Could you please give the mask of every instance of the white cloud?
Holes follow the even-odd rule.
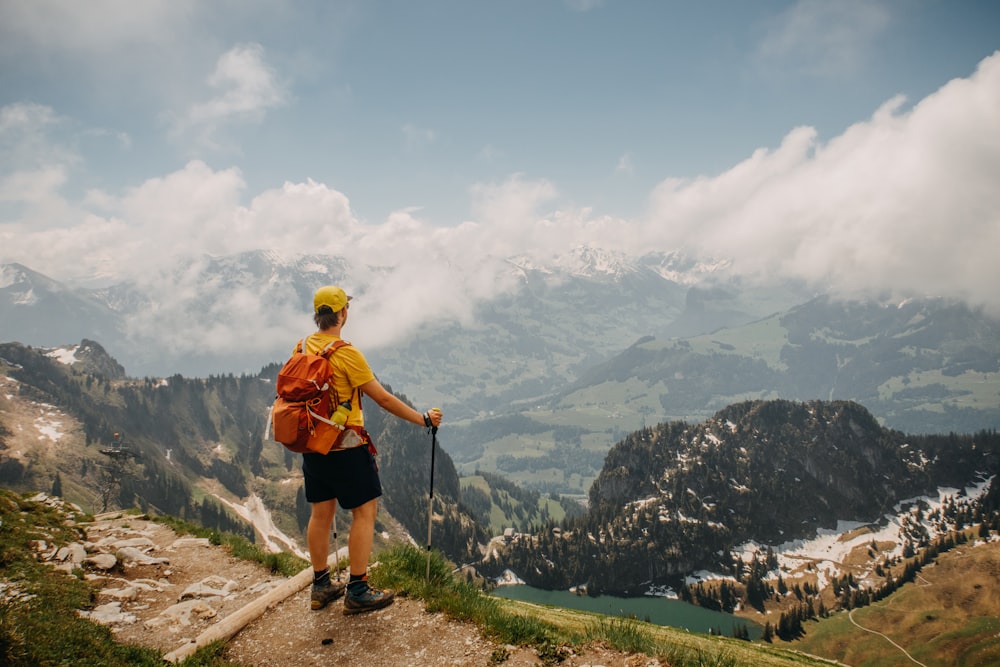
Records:
[[[15,172],[5,177],[0,177],[0,202],[42,203],[58,196],[58,192],[67,179],[65,170],[57,165],[35,170]]]
[[[128,0],[90,0],[86,3],[66,2],[59,0],[6,0],[3,4],[3,20],[0,24],[0,43],[5,43],[7,47],[0,47],[0,54],[25,49],[42,48],[48,52],[57,52],[77,57],[82,54],[109,53],[126,46],[160,41],[173,32],[174,27],[187,21],[199,4],[191,0],[145,0],[139,3]]]
[[[54,111],[49,107],[42,105],[30,103],[18,103],[0,107],[0,136],[7,136],[13,134],[35,134],[42,128],[57,122],[58,118]]]
[[[253,249],[347,256],[366,315],[352,325],[354,333],[376,347],[428,317],[467,321],[476,303],[511,288],[513,278],[504,259],[518,254],[546,260],[584,244],[633,253],[687,249],[707,256],[732,258],[732,267],[749,276],[798,278],[848,293],[865,290],[961,297],[1000,312],[1000,265],[993,256],[1000,245],[1000,190],[994,185],[1000,169],[1000,52],[985,60],[970,78],[954,80],[907,110],[901,99],[890,100],[867,120],[824,142],[812,128],[793,128],[778,147],[762,148],[718,176],[664,181],[651,193],[648,215],[638,220],[596,216],[588,209],[559,208],[556,184],[515,174],[502,181],[471,185],[472,221],[446,228],[420,218],[418,209],[398,210],[378,224],[363,223],[354,216],[347,195],[326,184],[309,180],[251,194],[239,168],[214,169],[198,159],[162,177],[148,179],[123,192],[93,190],[78,201],[64,201],[60,192],[72,171],[58,171],[59,161],[6,173],[0,187],[4,200],[31,209],[0,221],[0,261],[18,261],[62,281],[131,280],[154,286],[164,301],[134,324],[136,331],[151,332],[167,321],[176,329],[176,347],[198,343],[223,349],[232,342],[230,327],[254,327],[254,345],[266,346],[288,338],[289,321],[309,325],[296,303],[268,313],[253,290],[200,283],[198,268],[205,255],[226,255]],[[58,152],[50,133],[52,112],[40,107],[36,115],[0,109],[0,137],[18,147],[20,135]],[[35,223],[49,219],[45,209],[56,210],[59,229]],[[205,303],[217,303],[215,312],[199,310]]]
[[[470,268],[474,268],[476,261],[486,255],[503,258],[524,255],[545,260],[557,257],[580,245],[594,244],[598,246],[619,248],[631,234],[629,221],[615,218],[592,218],[590,209],[558,209],[555,204],[559,192],[554,184],[546,179],[528,180],[521,174],[515,174],[500,183],[479,183],[470,188],[472,216],[476,221],[453,231],[461,251],[468,257],[473,252]]]
[[[39,168],[50,167],[56,164],[69,164],[79,161],[76,152],[64,139],[60,140],[54,136],[68,123],[49,106],[33,103],[19,102],[0,107],[0,172],[11,172]]]
[[[765,67],[791,68],[810,75],[841,77],[851,75],[864,63],[873,42],[886,28],[890,21],[890,14],[881,4],[867,0],[800,0],[772,19],[758,48],[757,59]]]
[[[170,121],[174,136],[193,139],[193,145],[200,150],[217,150],[227,148],[223,131],[235,123],[260,123],[268,111],[286,105],[291,98],[286,85],[271,66],[266,62],[264,48],[258,44],[237,45],[219,56],[212,71],[205,80],[212,95],[205,101],[194,103],[184,112]],[[168,118],[173,114],[164,114]]]
[[[555,199],[557,192],[555,185],[546,180],[529,181],[521,174],[515,174],[502,183],[481,183],[473,185],[470,189],[473,217],[478,217],[486,226],[502,231],[503,235],[513,239],[518,239],[517,232],[526,232],[538,220],[539,209],[542,205]],[[515,240],[519,246],[523,241]]]
[[[663,182],[651,196],[651,226],[647,228],[647,239],[667,247],[682,245],[711,255],[733,257],[736,269],[759,275],[795,277],[848,292],[891,290],[899,294],[959,297],[1000,312],[995,286],[1000,283],[1000,267],[991,256],[1000,245],[1000,191],[995,184],[1000,168],[1000,56],[1000,52],[983,61],[973,77],[954,80],[904,113],[901,99],[891,100],[867,120],[822,145],[813,130],[804,127],[791,132],[776,151],[761,150],[720,176],[688,182],[673,180]]]
[[[193,124],[210,124],[232,118],[246,118],[257,120],[268,110],[287,103],[287,94],[273,69],[265,61],[263,48],[258,43],[236,46],[220,56],[207,82],[218,94],[207,102],[196,104],[189,111],[187,121]]]
[[[216,147],[223,122],[258,121],[264,113],[290,101],[287,85],[265,59],[262,45],[237,41],[254,22],[276,26],[275,41],[280,41],[285,18],[298,10],[260,0],[235,3],[204,3],[191,0],[95,0],[83,3],[54,0],[4,0],[0,28],[0,65],[34,81],[29,90],[45,91],[48,87],[59,87],[61,96],[85,110],[81,115],[108,117],[110,123],[134,123],[137,119],[158,118],[168,127],[201,147]],[[143,132],[143,126],[133,126],[133,132]]]
[[[26,230],[36,231],[63,227],[76,224],[73,205],[65,201],[62,190],[69,181],[73,170],[81,161],[74,147],[75,141],[68,122],[48,106],[31,103],[16,103],[0,107],[0,203],[9,204],[20,216],[10,225],[0,225],[0,257],[4,248],[19,245],[5,240],[23,236]],[[48,247],[41,252],[51,252]]]
[[[96,0],[85,2],[65,2],[61,0],[4,0],[0,23],[0,65],[38,82],[31,88],[43,91],[47,85],[59,86],[64,97],[84,96],[87,105],[110,112],[144,106],[157,108],[185,97],[191,72],[190,64],[199,60],[216,44],[204,34],[209,5],[191,0],[151,0],[140,2],[125,0]]]

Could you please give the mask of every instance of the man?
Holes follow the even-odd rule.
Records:
[[[340,442],[327,454],[303,453],[303,470],[306,500],[312,505],[307,531],[307,542],[314,574],[311,596],[311,609],[321,609],[345,593],[345,584],[331,580],[328,561],[331,528],[338,501],[341,507],[353,513],[348,542],[350,573],[344,604],[344,614],[348,615],[380,609],[393,603],[394,591],[371,588],[367,581],[367,567],[372,549],[378,497],[383,494],[373,451],[363,429],[364,423],[360,396],[364,395],[395,416],[421,426],[436,427],[441,423],[442,413],[436,408],[421,414],[390,393],[379,383],[360,350],[352,345],[345,345],[336,350],[329,359],[333,372],[332,395],[342,403],[350,399],[350,411],[346,425],[356,427],[364,436],[354,437],[356,431],[346,430]],[[314,293],[314,321],[319,331],[306,338],[306,352],[317,353],[333,342],[341,339],[341,332],[348,318],[350,297],[339,286],[324,286]]]

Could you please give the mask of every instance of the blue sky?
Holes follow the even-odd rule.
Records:
[[[346,193],[360,218],[377,223],[393,211],[414,207],[435,224],[454,224],[473,217],[468,189],[474,183],[501,182],[513,174],[553,181],[567,205],[590,206],[608,215],[638,215],[652,187],[665,178],[718,174],[762,147],[773,147],[796,125],[814,126],[823,140],[836,136],[898,93],[916,102],[952,78],[971,75],[979,61],[1000,47],[1000,8],[993,2],[906,0],[895,2],[561,2],[222,2],[80,3],[2,0],[6,26],[2,54],[2,104],[31,102],[45,106],[67,122],[62,130],[85,161],[71,186],[118,190],[173,171],[195,157],[216,169],[239,167],[251,192],[312,178]],[[242,85],[245,100],[207,109]],[[211,79],[228,53],[232,68]]]
[[[746,274],[793,277],[850,291],[868,287],[910,294],[956,296],[997,309],[998,263],[983,249],[1000,247],[1000,197],[993,191],[1000,158],[1000,2],[935,0],[661,1],[568,0],[435,2],[240,1],[0,0],[0,262],[20,262],[58,279],[91,283],[143,276],[190,253],[223,254],[260,247],[290,252],[351,247],[359,262],[401,267],[414,256],[447,258],[455,273],[439,275],[441,290],[453,290],[457,278],[483,269],[483,255],[557,257],[583,243],[633,255],[645,250],[682,250],[725,257]],[[465,303],[490,295],[486,278],[454,298]],[[397,274],[398,283],[412,284],[417,268]]]

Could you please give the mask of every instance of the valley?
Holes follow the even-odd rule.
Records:
[[[657,594],[747,619],[765,639],[794,646],[850,613],[861,626],[865,611],[916,587],[943,558],[994,550],[1000,499],[994,480],[1000,469],[1000,322],[960,305],[939,300],[850,303],[819,297],[769,313],[737,308],[738,297],[728,290],[659,292],[666,301],[627,306],[606,323],[568,325],[572,313],[595,298],[609,310],[642,284],[559,278],[522,265],[520,298],[492,303],[473,328],[446,322],[432,330],[417,329],[407,343],[370,354],[388,388],[442,404],[447,420],[440,432],[433,509],[433,543],[451,562],[487,582],[509,571],[541,590],[581,589],[599,599]],[[19,491],[51,491],[96,512],[106,501],[251,537],[268,549],[298,552],[308,512],[296,458],[262,436],[278,362],[242,375],[134,377],[98,341],[49,347],[0,342],[0,484]],[[366,409],[366,425],[376,438],[385,491],[377,527],[376,550],[422,542],[427,526],[428,433]],[[115,489],[105,491],[109,461],[103,452],[120,432],[135,451]],[[977,637],[974,650],[990,650],[973,615],[948,621]],[[663,277],[646,271],[649,291],[661,290]],[[792,295],[757,302],[760,310]],[[674,338],[669,331],[683,325],[689,335]],[[701,328],[724,319],[727,325],[709,332]],[[836,647],[824,646],[816,653],[836,656]]]

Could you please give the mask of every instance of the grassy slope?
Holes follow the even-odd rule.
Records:
[[[501,535],[504,528],[513,526],[514,517],[509,516],[493,501],[490,511],[490,523],[487,528],[491,535]],[[565,511],[561,505],[546,495],[539,498],[537,508],[526,508],[526,511],[540,512],[544,509],[553,521],[560,522],[565,516]],[[476,487],[488,495],[492,491],[487,480],[481,475],[473,475],[460,478],[461,488]],[[508,493],[501,491],[501,497],[509,499],[512,503],[517,503]],[[540,521],[540,517],[535,520]]]
[[[975,546],[965,545],[941,555],[935,564],[924,568],[914,583],[907,584],[893,595],[873,605],[853,611],[853,620],[865,628],[882,633],[904,648],[917,660],[927,665],[977,665],[1000,664],[1000,541]],[[814,654],[828,656],[857,667],[873,666],[884,667],[915,664],[887,640],[853,625],[847,613],[840,613],[830,618],[805,625],[805,638],[788,645]]]
[[[919,573],[916,583],[906,585],[887,599],[853,612],[856,624],[885,635],[926,666],[1000,665],[1000,542],[995,542],[963,545],[941,555],[935,564],[926,567]],[[889,667],[915,664],[883,637],[856,627],[846,612],[805,626],[806,634],[803,639],[788,643],[775,639],[774,645],[711,637],[675,629],[636,622],[636,626],[665,651],[688,652],[710,659],[707,664],[748,665],[822,664],[815,656],[859,667]],[[583,635],[604,616],[504,600],[504,608],[512,613],[526,614],[542,619],[569,634]]]
[[[645,652],[668,658],[671,664],[727,665],[732,667],[769,665],[777,667],[811,665],[827,665],[832,663],[813,655],[807,655],[794,646],[778,647],[759,642],[755,643],[724,637],[717,637],[631,620],[624,623],[599,614],[503,599],[500,604],[506,612],[539,619],[557,628],[566,635],[591,637],[602,634],[594,629],[602,628],[608,643],[617,644],[624,635],[643,635],[648,641]]]

